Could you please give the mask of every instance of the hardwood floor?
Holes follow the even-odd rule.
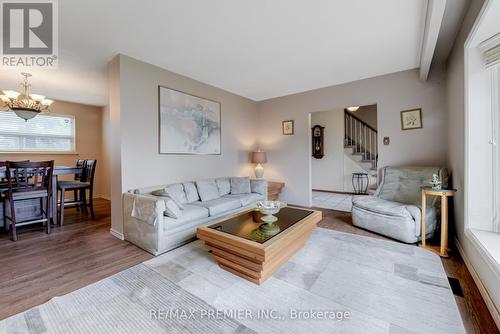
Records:
[[[150,254],[127,242],[121,241],[110,234],[110,207],[108,201],[100,199],[95,201],[96,220],[91,220],[85,215],[77,213],[75,209],[67,209],[64,227],[55,226],[49,236],[45,234],[41,226],[18,228],[19,241],[11,242],[6,234],[0,234],[0,320],[47,301],[53,297],[65,294],[97,281],[152,258]],[[448,276],[459,280],[464,297],[455,297],[468,333],[499,333],[471,276],[457,252],[453,252],[451,257],[442,261]],[[385,237],[352,226],[350,213],[336,211],[325,209],[317,209],[323,211],[323,219],[318,226],[344,232],[384,239]]]
[[[475,283],[458,251],[454,250],[450,253],[450,258],[442,258],[443,265],[448,277],[458,279],[461,289],[464,297],[454,296],[463,320],[467,333],[473,333],[482,334],[489,333],[494,334],[499,332]],[[323,219],[318,226],[344,232],[367,236],[382,239],[391,240],[385,237],[353,226],[350,213],[317,208],[317,210],[321,210],[323,214]]]
[[[56,296],[65,294],[100,280],[104,278],[152,258],[150,254],[127,242],[121,241],[110,234],[110,205],[109,201],[98,199],[94,202],[96,213],[96,220],[92,220],[88,217],[69,207],[65,213],[65,223],[64,227],[54,226],[50,235],[45,234],[41,225],[34,225],[18,229],[18,241],[12,243],[6,234],[0,234],[0,320],[47,301]]]

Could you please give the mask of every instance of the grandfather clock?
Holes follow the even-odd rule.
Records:
[[[317,159],[321,159],[324,155],[324,127],[319,125],[315,125],[312,129],[312,156]]]

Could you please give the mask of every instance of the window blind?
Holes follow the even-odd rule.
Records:
[[[7,152],[73,152],[75,149],[75,120],[73,116],[50,115],[45,115],[41,114],[32,119],[25,121],[17,116],[12,112],[0,112],[0,151]]]
[[[486,40],[479,45],[479,48],[482,52],[486,67],[490,67],[500,63],[500,32],[492,37]]]

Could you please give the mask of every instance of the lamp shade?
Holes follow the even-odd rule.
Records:
[[[267,156],[266,152],[260,151],[256,151],[258,152],[252,152],[251,158],[251,162],[254,163],[267,163]]]

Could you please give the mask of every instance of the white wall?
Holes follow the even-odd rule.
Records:
[[[113,170],[119,166],[121,177],[113,180],[112,187],[122,192],[135,188],[212,177],[240,175],[253,175],[253,167],[249,162],[249,154],[255,147],[256,103],[250,100],[149,64],[120,54],[115,61],[119,61],[119,122],[110,121],[112,127],[121,126],[120,130],[112,133],[113,138],[120,141],[121,157],[114,156]],[[222,143],[222,154],[201,156],[197,155],[167,155],[158,153],[158,84],[167,87],[198,96],[221,102]],[[122,231],[121,215],[118,219],[112,218],[112,228],[118,232]],[[113,195],[113,200],[121,204],[121,198]]]
[[[324,132],[324,152],[325,156],[321,159],[317,159],[311,156],[311,167],[312,189],[335,191],[344,192],[344,184],[343,180],[344,170],[344,148],[343,144],[344,138],[344,113],[343,109],[336,109],[328,111],[318,112],[311,113],[311,127],[318,125],[325,127]]]
[[[454,197],[453,223],[456,231],[456,235],[466,260],[472,267],[469,271],[481,281],[477,284],[487,303],[490,301],[496,305],[496,309],[500,309],[500,278],[491,265],[485,261],[484,251],[475,244],[466,234],[465,217],[465,194],[472,195],[471,190],[465,187],[465,142],[466,138],[465,119],[465,103],[464,80],[465,71],[464,54],[464,44],[478,15],[485,0],[472,0],[461,29],[456,40],[447,64],[447,88],[448,120],[449,124],[448,131],[448,140],[449,144],[448,159],[452,173],[453,185],[459,190]],[[480,173],[488,173],[486,165]],[[496,322],[500,324],[497,311],[496,310]],[[489,307],[495,308],[490,303]]]
[[[307,172],[310,168],[310,142],[309,113],[340,108],[350,105],[366,105],[377,104],[379,143],[385,135],[390,137],[392,143],[388,146],[379,145],[379,166],[392,165],[430,165],[441,166],[446,165],[447,139],[447,120],[445,98],[445,84],[442,71],[436,70],[432,73],[428,82],[419,81],[417,70],[409,70],[330,87],[263,101],[258,104],[259,119],[258,136],[260,147],[268,151],[269,162],[266,168],[266,174],[269,179],[280,180],[286,182],[282,199],[292,204],[310,205],[310,196],[311,182]],[[423,129],[402,131],[400,125],[400,111],[413,108],[422,108],[423,122]],[[285,136],[281,135],[281,122],[287,119],[295,119],[295,136]]]

